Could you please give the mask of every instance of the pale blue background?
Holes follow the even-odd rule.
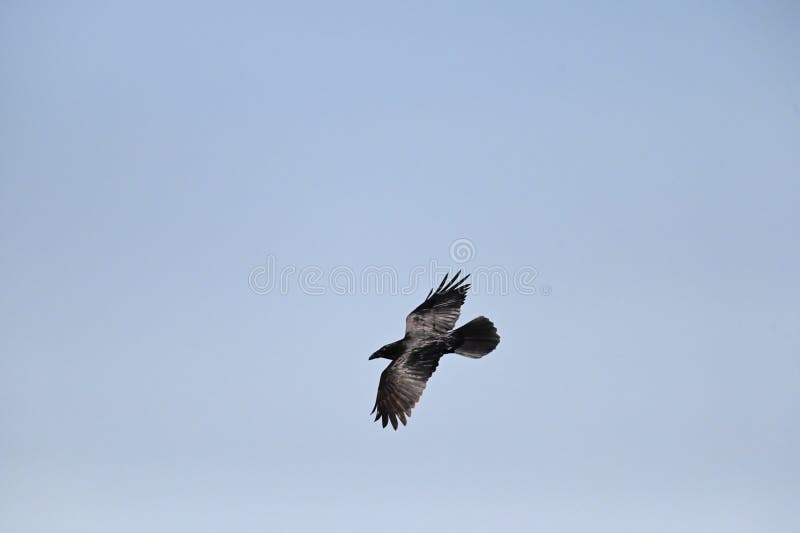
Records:
[[[0,529],[7,532],[397,531],[800,532],[800,245],[800,8],[792,1],[556,4],[451,2],[199,3],[4,2],[0,10],[0,275]],[[369,416],[383,361],[366,361],[373,349],[402,335],[404,315],[428,292],[422,285],[412,295],[256,294],[248,288],[248,273],[273,253],[281,266],[392,265],[402,274],[433,260],[450,267],[448,246],[462,236],[473,240],[478,254],[466,267],[534,265],[551,295],[474,293],[464,308],[464,319],[486,313],[504,338],[496,352],[478,362],[453,356],[442,363],[406,429],[383,431]]]

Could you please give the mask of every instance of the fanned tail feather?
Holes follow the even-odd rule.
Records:
[[[494,325],[488,318],[481,316],[476,318],[452,332],[451,337],[454,343],[454,352],[461,355],[472,358],[481,358],[494,350],[499,343],[500,338]]]

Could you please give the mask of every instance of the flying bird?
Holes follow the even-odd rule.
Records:
[[[442,356],[453,353],[475,359],[483,357],[495,349],[500,340],[494,325],[487,317],[479,316],[457,329],[453,330],[471,284],[465,283],[469,274],[459,279],[460,271],[448,282],[447,274],[436,290],[431,289],[424,301],[406,317],[406,335],[400,340],[387,344],[371,355],[369,359],[384,358],[392,361],[381,374],[376,401],[372,413],[376,413],[375,421],[380,419],[384,428],[390,421],[395,431],[398,426],[398,419],[405,425],[426,386],[427,381],[435,371]]]

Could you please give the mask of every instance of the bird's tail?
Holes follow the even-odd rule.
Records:
[[[451,337],[454,347],[453,351],[458,354],[472,358],[480,358],[486,355],[495,349],[499,342],[500,338],[494,325],[488,318],[481,316],[472,320],[451,333]]]

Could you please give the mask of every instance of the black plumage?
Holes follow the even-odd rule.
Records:
[[[412,410],[421,397],[428,380],[437,368],[440,358],[447,353],[455,353],[472,358],[480,358],[494,350],[500,339],[494,326],[490,320],[481,316],[453,331],[470,284],[465,283],[469,275],[459,278],[460,271],[448,282],[447,274],[436,290],[431,290],[423,303],[411,312],[406,319],[406,332],[404,338],[384,346],[368,358],[386,358],[392,361],[381,374],[376,401],[372,412],[376,414],[375,420],[381,420],[384,428],[390,422],[396,431],[399,421],[405,425]]]

